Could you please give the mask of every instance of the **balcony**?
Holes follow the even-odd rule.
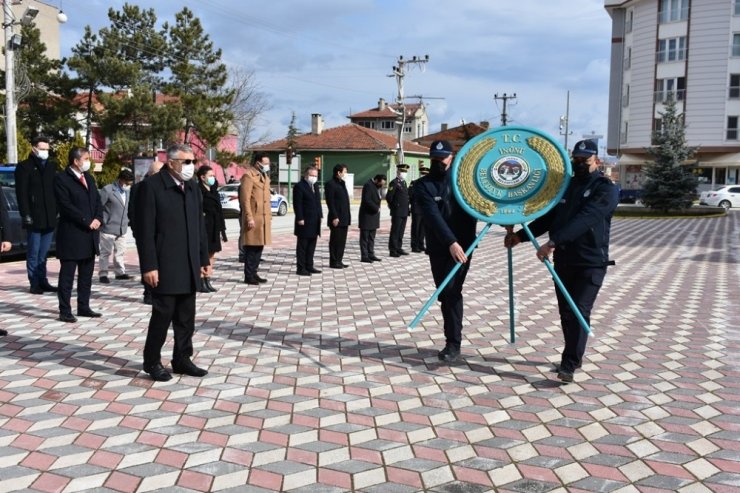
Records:
[[[686,89],[680,89],[682,90],[664,91],[654,91],[654,103],[666,103],[671,99],[675,101],[684,101],[685,97]]]

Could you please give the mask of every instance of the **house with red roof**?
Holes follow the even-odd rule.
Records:
[[[374,130],[391,135],[397,138],[397,126],[405,112],[404,123],[403,140],[413,140],[422,137],[427,133],[429,124],[425,106],[421,103],[413,104],[404,104],[402,109],[400,104],[389,104],[381,97],[376,107],[367,110],[352,114],[348,117],[352,123]]]
[[[435,133],[426,135],[419,138],[414,139],[414,142],[428,149],[432,142],[436,140],[447,140],[451,145],[456,153],[471,139],[481,134],[489,129],[489,122],[483,121],[478,124],[474,123],[468,123],[455,127],[449,128],[447,124],[443,123],[440,131]]]

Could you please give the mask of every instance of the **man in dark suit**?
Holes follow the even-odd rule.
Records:
[[[321,220],[323,216],[318,185],[318,168],[310,166],[304,171],[304,178],[295,185],[293,191],[293,205],[295,216],[294,234],[297,238],[296,252],[297,264],[297,275],[308,276],[322,271],[314,268],[314,255],[317,239],[320,234]]]
[[[38,136],[32,140],[32,152],[26,160],[19,163],[15,170],[16,190],[19,211],[23,226],[27,232],[27,269],[31,294],[42,294],[46,291],[54,293],[58,289],[50,284],[47,277],[47,258],[57,222],[57,211],[53,183],[57,170],[55,161],[49,158],[50,143],[46,137]]]
[[[348,228],[351,223],[350,200],[346,185],[344,179],[347,173],[347,166],[344,164],[336,164],[333,170],[333,178],[325,184],[325,199],[328,209],[327,220],[327,224],[330,230],[329,244],[330,262],[330,267],[339,269],[349,267],[342,262],[345,250]]]
[[[391,226],[389,238],[389,249],[391,257],[398,257],[409,254],[402,247],[406,225],[410,210],[408,187],[406,181],[408,166],[407,164],[397,164],[397,177],[390,182],[386,196],[387,201],[391,216]]]
[[[161,349],[166,339],[168,327],[172,324],[174,332],[174,346],[171,364],[174,372],[199,377],[206,375],[208,371],[198,367],[190,360],[193,354],[192,337],[194,332],[196,292],[201,276],[210,276],[211,272],[205,227],[202,211],[202,195],[193,179],[195,162],[192,150],[188,145],[176,144],[167,149],[167,162],[160,172],[144,180],[136,191],[135,220],[136,240],[142,278],[152,289],[152,314],[150,319],[144,351],[144,370],[156,381],[167,381],[173,377],[161,364]]]
[[[59,217],[56,241],[56,255],[60,262],[60,268],[58,285],[59,313],[59,320],[70,323],[76,322],[77,318],[72,314],[70,300],[76,269],[78,273],[77,284],[77,316],[100,317],[100,313],[93,311],[90,307],[90,297],[95,258],[99,253],[99,232],[103,219],[103,210],[99,194],[92,175],[88,171],[90,167],[89,153],[85,148],[73,147],[69,151],[67,168],[54,177],[54,191]]]
[[[425,251],[424,230],[424,225],[422,215],[422,211],[418,203],[415,202],[414,197],[414,190],[423,176],[427,176],[429,169],[420,164],[419,167],[419,171],[420,177],[413,181],[409,186],[409,195],[411,206],[411,246],[412,252],[420,253]]]
[[[385,185],[387,179],[385,175],[379,174],[372,179],[367,181],[364,185],[362,191],[361,202],[358,217],[358,223],[360,230],[360,239],[361,261],[367,263],[382,260],[375,255],[374,247],[376,232],[380,225],[380,210],[382,189]]]

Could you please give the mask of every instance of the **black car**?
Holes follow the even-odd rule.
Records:
[[[3,254],[1,259],[6,260],[16,259],[25,256],[27,247],[27,235],[25,229],[23,229],[16,196],[15,188],[6,186],[2,186],[2,190],[6,201],[6,205],[10,221],[10,230],[5,232],[4,240],[12,243],[11,251]],[[55,251],[55,244],[52,240],[50,254]]]

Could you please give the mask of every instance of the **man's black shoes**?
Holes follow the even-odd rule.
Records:
[[[0,336],[7,336],[8,334],[7,330],[3,329],[0,329]]]
[[[369,259],[374,262],[378,262],[382,261],[381,259],[376,256],[370,256]]]
[[[69,314],[60,314],[58,318],[60,321],[68,323],[73,323],[77,322],[77,318],[73,315],[71,313]]]
[[[561,368],[558,372],[557,376],[559,380],[563,381],[565,383],[570,383],[574,381],[574,372],[565,370]]]
[[[197,367],[190,359],[186,358],[176,362],[173,359],[172,363],[173,372],[175,373],[187,375],[197,377],[202,377],[208,374],[207,370]]]
[[[307,270],[300,270],[296,271],[296,274],[300,276],[311,276],[311,272],[310,272]]]
[[[373,261],[372,259],[368,258],[362,258],[361,261],[363,263],[372,263]]]
[[[443,350],[438,353],[438,359],[442,361],[451,362],[455,361],[459,357],[461,353],[460,348],[452,344],[447,344]]]
[[[102,284],[110,284],[110,280],[108,276],[100,276],[99,278],[99,282]]]
[[[117,280],[133,280],[134,278],[134,277],[128,274],[118,274],[120,275],[116,275],[115,278]]]
[[[58,287],[54,286],[47,282],[41,284],[40,288],[45,292],[58,292]]]
[[[259,285],[260,283],[256,278],[252,277],[250,278],[245,278],[244,282],[245,284],[254,285]]]
[[[306,269],[308,273],[315,274],[321,273],[321,270],[316,269],[312,267]]]
[[[153,381],[168,381],[172,379],[172,375],[163,367],[161,363],[157,363],[150,366],[144,365],[144,371],[149,374]]]
[[[397,252],[401,255],[409,255],[409,252],[404,250],[400,250]]]
[[[267,279],[263,278],[256,274],[255,273],[254,279],[258,281],[258,283],[266,283],[267,281]]]
[[[31,286],[29,290],[30,293],[33,294],[40,295],[44,293],[44,291],[42,288],[38,287]]]
[[[88,309],[79,310],[78,308],[77,315],[80,316],[94,318],[98,318],[102,316],[102,314],[98,312],[93,311],[93,310],[88,308]]]

